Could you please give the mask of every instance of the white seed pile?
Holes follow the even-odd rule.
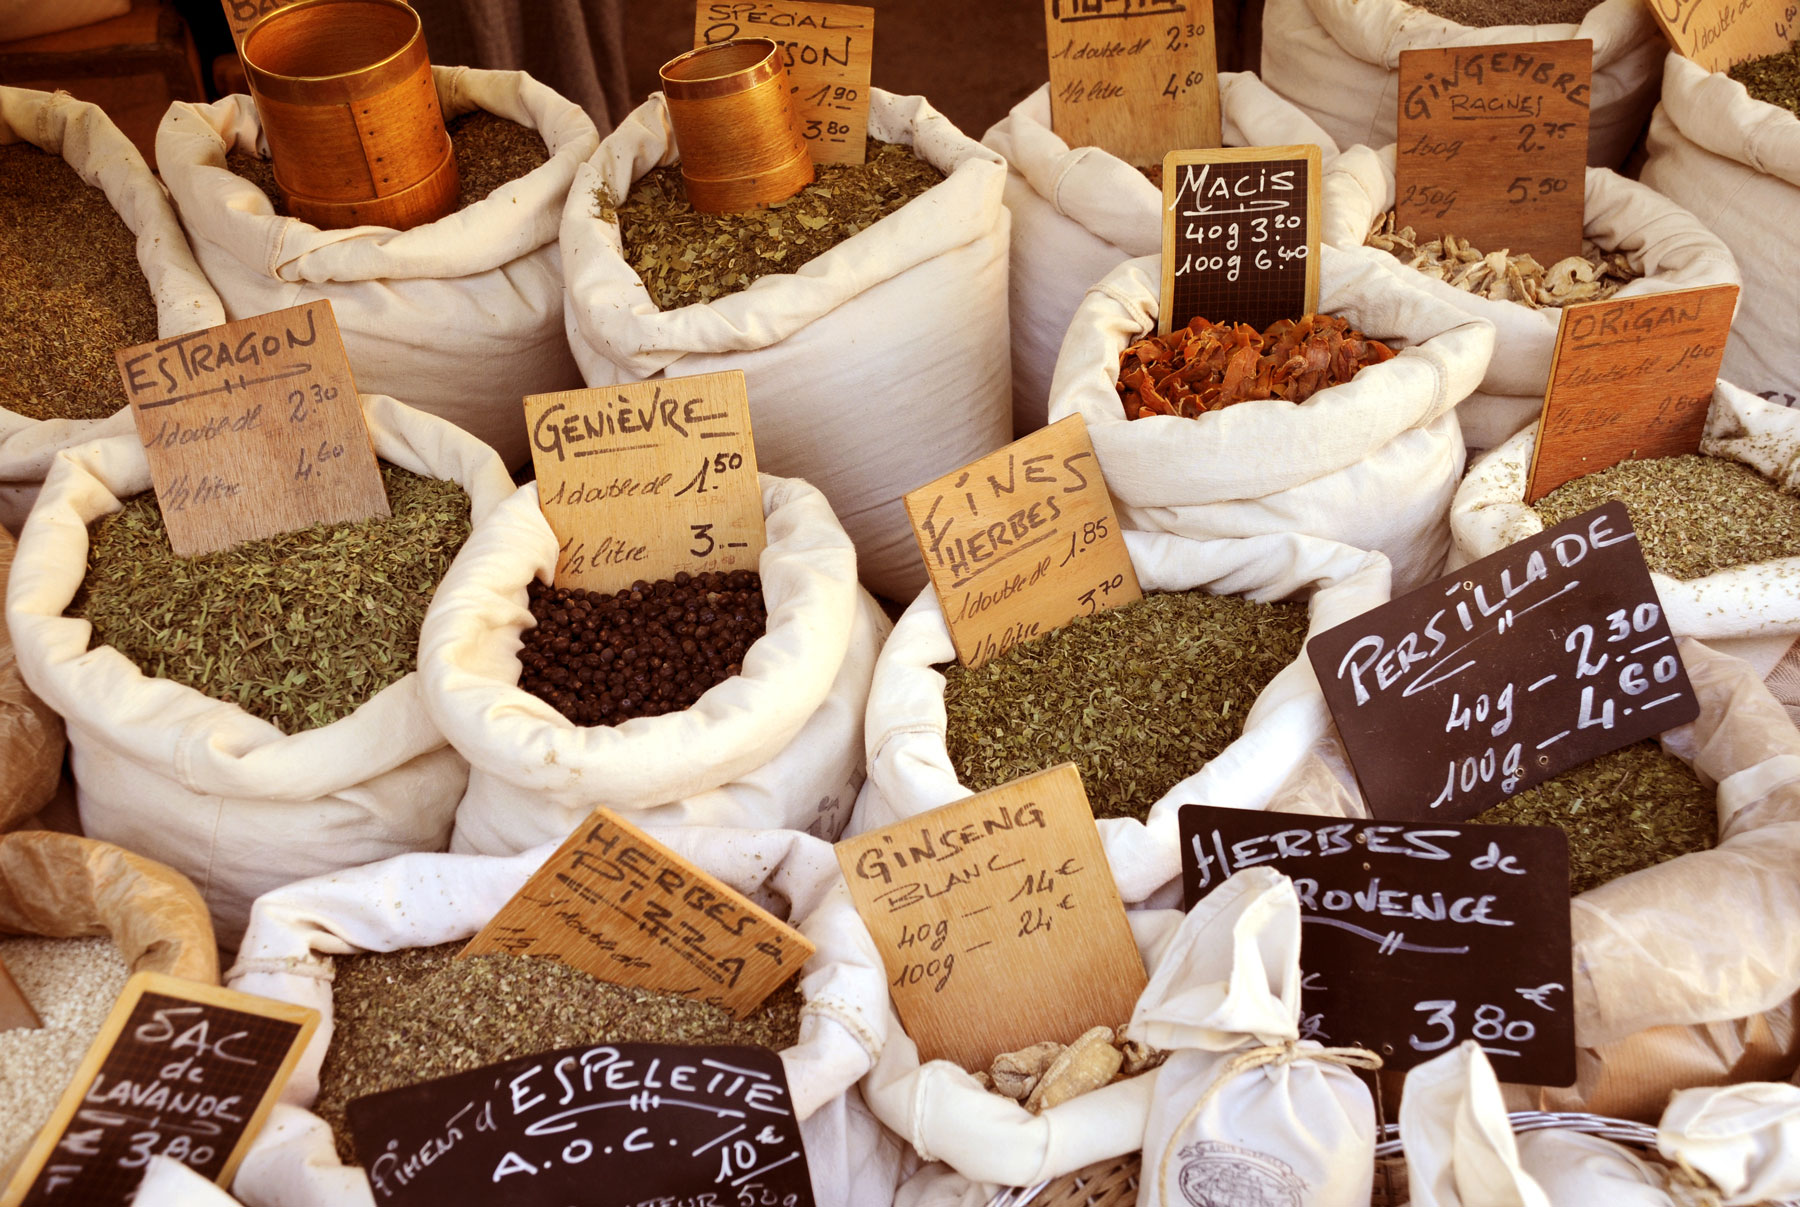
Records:
[[[0,1032],[0,1170],[5,1170],[21,1157],[47,1119],[123,988],[130,970],[111,937],[88,939],[0,938],[0,958],[44,1024],[41,1028]]]

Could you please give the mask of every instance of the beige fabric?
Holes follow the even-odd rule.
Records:
[[[122,15],[129,11],[131,0],[0,0],[0,37],[8,41],[25,39],[90,24]]]
[[[1411,1207],[1551,1207],[1552,1200],[1524,1168],[1497,1081],[1487,1057],[1476,1040],[1468,1040],[1407,1072],[1400,1110],[1400,1133],[1404,1148]]]
[[[59,787],[66,741],[62,719],[29,689],[20,674],[10,632],[0,625],[0,833],[20,824],[45,807]],[[10,534],[0,531],[0,598],[4,595],[17,545]]]

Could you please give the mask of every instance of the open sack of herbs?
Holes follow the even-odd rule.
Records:
[[[320,1009],[324,1023],[300,1061],[286,1099],[309,1109],[281,1108],[239,1176],[236,1192],[247,1200],[338,1207],[329,1170],[358,1162],[344,1107],[358,1097],[557,1048],[627,1042],[749,1045],[780,1052],[808,1154],[822,1202],[861,1202],[848,1178],[879,1175],[876,1129],[852,1123],[861,1106],[845,1095],[870,1066],[887,1036],[886,976],[872,940],[848,899],[829,844],[798,833],[683,827],[657,832],[658,842],[783,918],[818,949],[798,973],[742,1018],[681,995],[614,984],[550,958],[496,954],[457,959],[458,952],[530,878],[558,843],[506,858],[436,854],[407,855],[278,889],[259,900],[228,983],[233,988]]]
[[[1363,253],[1446,301],[1496,325],[1496,349],[1480,387],[1458,410],[1470,448],[1491,448],[1529,421],[1540,410],[1563,306],[1741,281],[1737,261],[1724,241],[1679,204],[1642,184],[1604,168],[1587,168],[1581,253],[1547,263],[1519,249],[1473,246],[1453,225],[1401,226],[1395,214],[1395,146],[1378,150],[1355,146],[1333,161],[1324,178],[1325,241],[1340,249],[1370,249]]]

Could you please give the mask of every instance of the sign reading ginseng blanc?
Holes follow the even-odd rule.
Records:
[[[1396,152],[1397,224],[1413,227],[1424,241],[1451,233],[1486,253],[1532,254],[1544,267],[1580,253],[1584,221],[1592,56],[1592,41],[1579,40],[1404,51],[1399,56],[1399,108]]]
[[[354,382],[329,302],[315,302],[117,351],[116,358],[174,553],[188,557],[310,526],[389,516],[388,502]]]
[[[377,1202],[398,1207],[552,1207],[601,1202],[628,1207],[812,1207],[814,1202],[804,1147],[779,1053],[753,1047],[628,1043],[554,1050],[353,1100],[346,1109],[357,1152]]]
[[[883,957],[894,1005],[922,1060],[947,1058],[972,1071],[988,1069],[994,1057],[1044,1040],[1069,1043],[1095,1025],[1117,1026],[1128,1020],[1147,979],[1075,765],[1064,764],[837,844],[836,851],[852,896]]]
[[[1593,758],[1695,719],[1698,706],[1623,503],[1614,501],[1523,540],[1311,639],[1306,648],[1372,814],[1382,819],[1459,821]]]
[[[1171,153],[1164,162],[1162,268],[1158,330],[1165,335],[1198,316],[1216,323],[1247,323],[1261,331],[1282,318],[1297,320],[1318,308],[1321,151],[1315,146],[1288,146]]]
[[[738,38],[763,37],[778,42],[809,150],[814,164],[861,164],[865,161],[875,10],[868,7],[797,0],[701,0],[696,6],[694,41],[696,47]]]
[[[1673,456],[1698,452],[1740,290],[1737,285],[1720,285],[1563,307],[1524,500],[1531,504],[1570,480],[1606,469],[1624,460]]]
[[[541,506],[560,546],[555,585],[606,593],[618,591],[639,580],[658,581],[682,572],[756,570],[767,539],[744,373],[732,371],[530,396],[523,399]]]
[[[1096,146],[1140,168],[1158,164],[1170,150],[1217,147],[1221,144],[1221,112],[1211,0],[1045,0],[1052,130],[1071,147]]]
[[[1800,16],[1800,3],[1795,0],[1649,0],[1649,9],[1674,49],[1710,72],[1721,72],[1742,61],[1782,53],[1793,42]]]
[[[1074,414],[904,495],[903,501],[961,662],[975,667],[1019,643],[1050,632],[1075,617],[1137,601],[1143,597],[1083,419]]]
[[[1568,843],[1562,829],[1541,826],[1403,825],[1192,805],[1179,809],[1184,904],[1189,909],[1244,867],[1267,866],[1293,879],[1302,910],[1302,1037],[1331,1046],[1357,1045],[1379,1053],[1388,1069],[1407,1070],[1472,1037],[1484,1048],[1501,1080],[1563,1086],[1575,1081]]]
[[[320,1021],[315,1010],[146,971],[130,978],[52,1115],[0,1196],[0,1207],[35,1207],[65,1203],[96,1207],[131,1203],[150,1157],[165,1156],[224,1186],[229,1183]]]

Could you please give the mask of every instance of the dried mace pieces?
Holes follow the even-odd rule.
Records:
[[[1247,324],[1217,324],[1197,315],[1182,329],[1136,341],[1123,351],[1117,387],[1128,419],[1170,414],[1189,418],[1243,402],[1276,398],[1300,404],[1320,390],[1346,382],[1364,367],[1392,359],[1394,350],[1350,327],[1346,320],[1314,313],[1299,320],[1279,320],[1261,334]]]
[[[549,587],[533,579],[527,590],[536,626],[523,634],[521,688],[545,701],[579,726],[612,725],[637,717],[660,715],[689,708],[710,688],[740,672],[747,650],[766,630],[767,613],[758,573],[748,571],[677,574],[673,580],[637,583],[610,596],[580,589]]]

